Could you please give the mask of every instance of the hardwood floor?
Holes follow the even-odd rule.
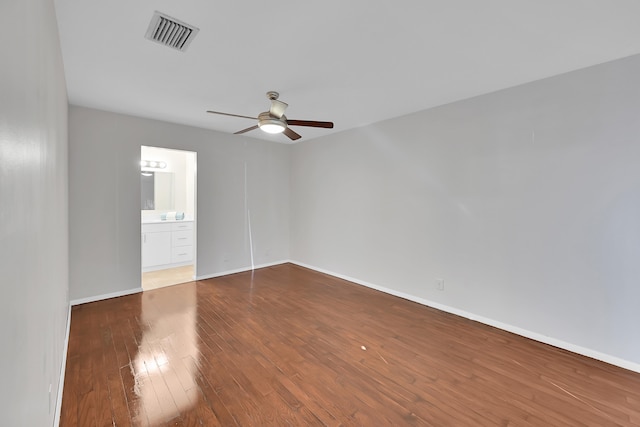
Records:
[[[514,425],[521,426],[589,426],[640,425],[640,375],[600,362],[290,264],[175,286],[73,307],[60,426],[352,426],[417,425],[452,426]]]

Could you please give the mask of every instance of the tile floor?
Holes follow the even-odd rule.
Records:
[[[142,286],[143,290],[150,290],[182,283],[189,282],[194,280],[194,266],[191,265],[142,273]]]

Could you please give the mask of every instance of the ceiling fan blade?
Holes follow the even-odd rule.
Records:
[[[234,134],[242,134],[253,130],[258,128],[258,125],[255,125],[248,128],[235,132]]]
[[[292,140],[296,140],[302,137],[298,134],[294,131],[287,127],[283,132],[284,134]]]
[[[325,128],[333,128],[334,126],[333,122],[312,121],[304,120],[297,120],[287,119],[287,124],[289,125],[300,126],[312,127]]]
[[[282,117],[288,105],[287,103],[280,101],[276,99],[272,99],[271,102],[270,114],[275,117],[280,118]]]
[[[252,117],[241,115],[239,115],[228,113],[213,111],[208,110],[207,113],[209,113],[223,115],[235,117],[251,119],[256,120],[258,119],[256,117]]]

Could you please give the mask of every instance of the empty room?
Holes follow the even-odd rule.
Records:
[[[6,426],[640,426],[640,51],[640,3],[633,1],[436,0],[403,2],[278,2],[6,0],[1,4],[0,131],[0,189],[2,381],[0,403]]]

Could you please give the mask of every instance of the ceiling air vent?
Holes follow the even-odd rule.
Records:
[[[156,11],[150,23],[145,36],[148,39],[180,51],[185,51],[199,30],[199,29],[157,11]]]

